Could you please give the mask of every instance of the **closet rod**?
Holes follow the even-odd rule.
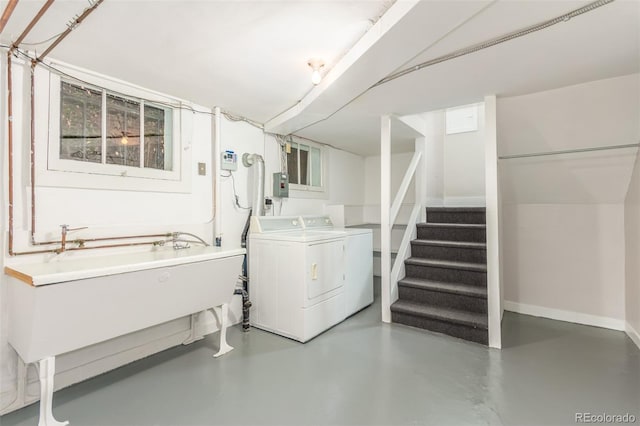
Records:
[[[556,151],[543,152],[537,153],[521,154],[501,156],[497,157],[500,159],[509,159],[522,158],[554,155],[563,154],[581,153],[586,152],[598,151],[615,149],[632,148],[638,148],[640,145],[640,143],[634,143],[636,144],[615,145],[599,147],[582,148],[570,150]]]

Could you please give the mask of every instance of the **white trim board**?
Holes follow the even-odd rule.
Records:
[[[626,322],[625,326],[625,331],[626,333],[629,337],[636,345],[640,350],[640,333],[639,333],[633,328],[629,322]]]
[[[620,331],[625,331],[625,322],[624,320],[569,311],[550,308],[534,305],[520,303],[504,300],[504,309],[508,311],[528,315],[562,321],[604,328]]]

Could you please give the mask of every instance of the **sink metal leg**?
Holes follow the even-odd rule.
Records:
[[[61,422],[57,421],[53,416],[52,410],[53,406],[54,379],[55,371],[55,357],[49,357],[39,361],[39,369],[40,389],[41,393],[40,400],[40,416],[38,426],[64,426],[69,424],[69,421]]]
[[[218,321],[220,329],[219,350],[213,357],[218,357],[227,353],[234,349],[228,344],[226,338],[226,333],[228,325],[228,304],[223,304],[213,308],[214,313]]]

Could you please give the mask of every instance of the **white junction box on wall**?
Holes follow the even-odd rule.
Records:
[[[237,169],[237,155],[234,151],[230,150],[226,150],[221,153],[221,170],[236,171]]]

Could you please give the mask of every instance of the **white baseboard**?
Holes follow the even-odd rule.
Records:
[[[444,207],[486,207],[486,200],[484,196],[476,196],[454,197],[446,196],[444,200]]]
[[[508,311],[529,315],[562,321],[604,328],[620,331],[625,331],[625,321],[608,317],[599,316],[570,311],[556,309],[539,306],[520,303],[509,301],[504,301],[504,309]]]
[[[640,350],[640,333],[633,328],[629,322],[626,322],[625,326],[625,332],[636,345]]]

